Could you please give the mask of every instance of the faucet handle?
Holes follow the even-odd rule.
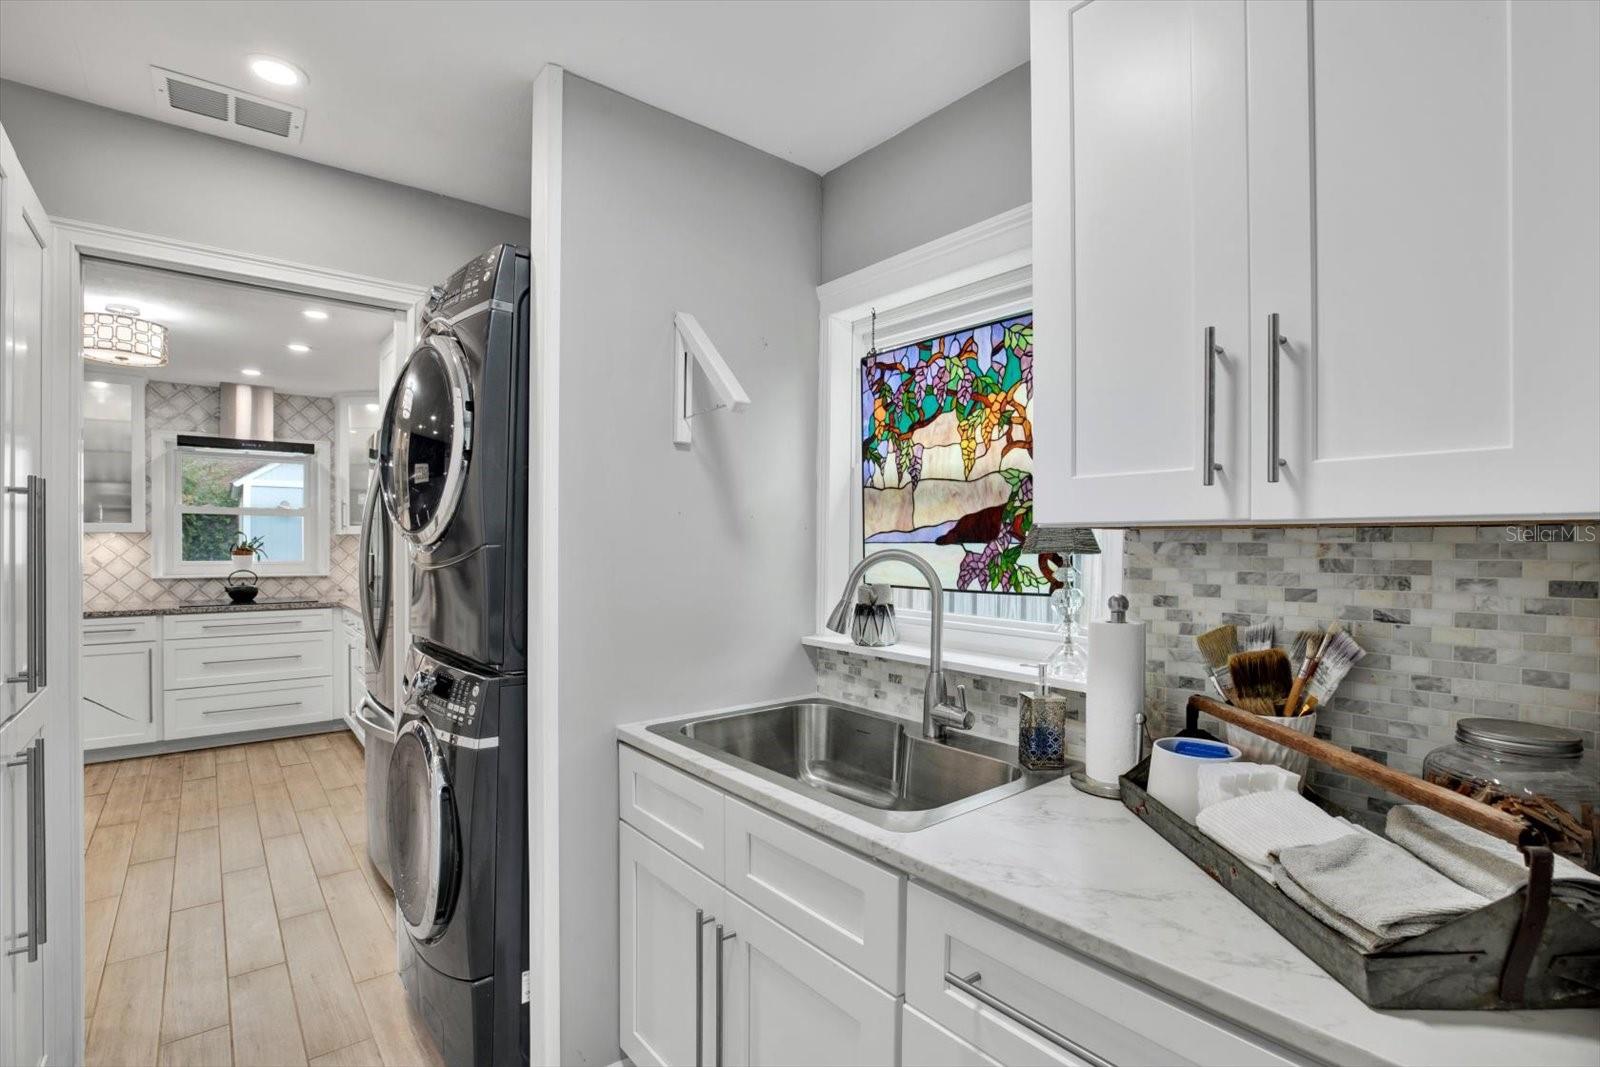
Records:
[[[966,688],[964,684],[958,684],[956,688],[957,690],[957,701],[956,705],[960,710],[964,716],[970,720],[972,714],[968,711],[966,693]]]

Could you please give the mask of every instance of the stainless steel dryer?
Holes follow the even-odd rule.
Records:
[[[365,641],[364,668],[366,697],[357,713],[364,736],[368,856],[384,880],[392,882],[388,845],[387,780],[389,763],[395,742],[397,715],[394,697],[395,629],[391,590],[393,579],[391,567],[392,525],[382,504],[374,469],[361,529],[358,592]]]

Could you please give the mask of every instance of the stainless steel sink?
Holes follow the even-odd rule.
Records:
[[[903,831],[917,830],[1025,790],[1057,776],[1030,774],[1015,764],[1015,746],[954,732],[940,742],[915,735],[902,720],[828,700],[780,704],[653,725],[648,730],[881,827]]]

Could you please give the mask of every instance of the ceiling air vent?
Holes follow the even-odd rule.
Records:
[[[305,109],[274,101],[167,69],[151,66],[152,82],[165,120],[205,132],[269,147],[300,143]]]

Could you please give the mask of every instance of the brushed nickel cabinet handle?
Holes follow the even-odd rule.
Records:
[[[704,927],[715,922],[714,917],[705,915],[704,909],[696,909],[694,935],[696,940],[695,959],[695,1010],[694,1019],[695,1041],[695,1067],[703,1067],[703,1015]]]
[[[944,977],[945,982],[1012,1021],[1063,1049],[1094,1067],[1115,1067],[1111,1063],[1060,1032],[1001,1000],[978,985],[982,978],[981,972],[973,972],[963,978],[948,970]]]
[[[1208,487],[1215,484],[1215,475],[1223,470],[1223,466],[1216,462],[1215,453],[1215,374],[1217,357],[1224,354],[1224,350],[1215,344],[1216,328],[1208,325],[1203,331],[1203,364],[1204,428],[1202,465],[1203,471],[1203,485]]]
[[[736,937],[736,933],[725,933],[723,925],[719,922],[716,926],[716,939],[714,1015],[714,1067],[723,1067],[724,997],[724,943]]]
[[[38,962],[40,946],[47,941],[46,911],[47,875],[45,861],[44,822],[44,740],[40,736],[16,759],[5,762],[6,768],[23,766],[27,768],[27,805],[28,809],[26,853],[27,877],[27,945],[7,950],[6,956],[26,955],[28,963]]]
[[[5,494],[26,496],[25,524],[27,543],[26,595],[28,626],[26,637],[26,665],[22,671],[5,678],[7,684],[24,683],[28,694],[35,693],[47,685],[47,635],[45,631],[47,620],[46,571],[44,558],[46,527],[46,479],[35,475],[28,475],[24,487],[6,486]]]
[[[1281,335],[1279,314],[1275,312],[1268,315],[1267,389],[1268,395],[1267,456],[1267,481],[1274,484],[1280,482],[1280,469],[1287,465],[1280,453],[1280,370],[1281,350],[1289,342]]]

